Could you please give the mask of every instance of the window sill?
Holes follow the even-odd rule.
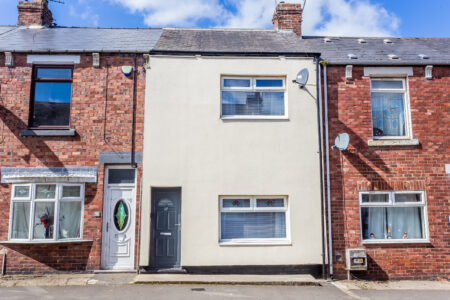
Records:
[[[429,240],[417,239],[391,239],[389,240],[366,240],[362,241],[362,244],[367,245],[374,245],[393,244],[429,244],[430,242]]]
[[[57,244],[76,243],[91,243],[94,241],[92,240],[84,240],[80,239],[76,240],[75,239],[71,239],[69,240],[47,240],[49,241],[43,240],[38,241],[20,240],[16,240],[0,241],[0,245],[13,244],[17,245],[24,244]]]
[[[225,242],[219,242],[219,246],[292,246],[292,242],[288,240],[289,241],[266,241],[268,242],[260,241],[256,242],[246,241],[239,242],[235,241]]]
[[[420,144],[418,139],[374,139],[368,141],[368,146],[415,146]]]
[[[75,136],[76,134],[75,130],[73,129],[22,129],[20,133],[21,136]]]
[[[224,121],[229,121],[256,120],[279,120],[288,121],[290,117],[286,116],[223,116],[220,118]]]

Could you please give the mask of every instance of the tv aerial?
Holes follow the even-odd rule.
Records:
[[[341,151],[346,150],[347,150],[350,140],[350,138],[348,134],[346,133],[342,133],[338,135],[335,140],[335,145],[334,145],[330,148],[336,148]]]
[[[48,1],[57,3],[61,4],[65,4],[65,2],[61,0],[48,0]]]

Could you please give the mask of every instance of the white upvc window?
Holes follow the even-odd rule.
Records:
[[[407,82],[407,79],[403,78],[371,78],[371,103],[372,119],[373,139],[408,139],[412,138],[409,102]]]
[[[219,198],[220,202],[220,244],[289,244],[289,222],[287,196],[223,196]]]
[[[34,183],[32,184],[13,184],[12,189],[9,234],[9,240],[16,241],[43,242],[61,240],[81,240],[83,229],[84,191],[84,184],[52,183]]]
[[[287,107],[286,82],[284,77],[222,77],[221,82],[221,115],[222,119],[262,119],[267,118],[278,119],[287,117]]]
[[[424,191],[377,191],[375,192],[360,192],[359,196],[361,227],[361,235],[363,243],[397,243],[428,242],[428,233],[426,203]]]

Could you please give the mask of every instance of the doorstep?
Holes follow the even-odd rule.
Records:
[[[228,275],[217,275],[209,274],[205,275],[193,274],[140,274],[135,277],[133,284],[207,284],[230,285],[278,285],[301,286],[321,286],[320,281],[315,279],[313,276],[304,274],[294,275],[236,275],[232,274]]]

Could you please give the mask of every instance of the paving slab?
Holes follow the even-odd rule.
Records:
[[[433,280],[428,281],[420,280],[415,281],[411,280],[405,280],[375,281],[351,280],[334,281],[333,284],[339,287],[350,290],[450,290],[450,281],[446,280]]]
[[[302,286],[321,286],[320,281],[315,279],[313,276],[301,274],[302,275],[215,275],[207,274],[209,275],[189,274],[141,274],[136,276],[133,282],[135,284],[208,284],[231,285],[279,285]]]

